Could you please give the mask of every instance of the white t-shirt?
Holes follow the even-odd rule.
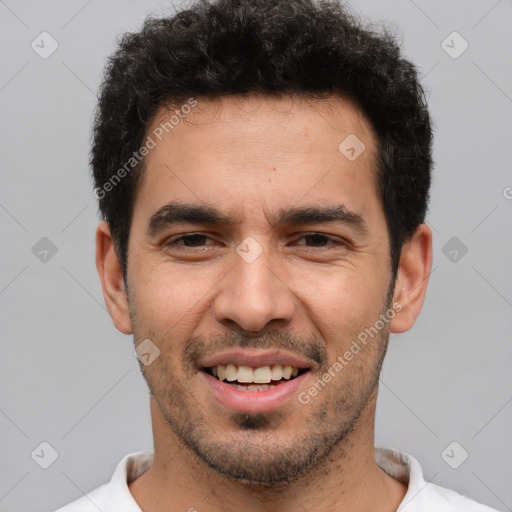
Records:
[[[421,467],[418,461],[412,455],[376,445],[375,450],[376,460],[379,467],[391,476],[408,485],[408,491],[396,512],[499,512],[456,492],[425,481]],[[110,482],[97,488],[66,506],[55,512],[110,512],[142,512],[129,491],[128,483],[142,474],[151,466],[153,458],[153,450],[147,450],[126,455],[119,463]]]

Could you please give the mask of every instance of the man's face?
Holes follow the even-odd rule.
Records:
[[[130,310],[136,345],[148,338],[161,352],[150,365],[141,365],[148,385],[170,430],[212,468],[231,477],[269,485],[292,480],[308,471],[352,433],[356,420],[373,398],[389,332],[387,323],[349,359],[343,357],[361,332],[373,327],[390,306],[387,299],[391,283],[389,247],[385,218],[374,181],[376,138],[356,106],[344,99],[318,100],[251,98],[244,100],[229,98],[211,104],[198,98],[198,106],[149,152],[145,176],[135,201],[128,255],[128,279]],[[148,129],[149,134],[172,115],[162,109]],[[310,393],[310,388],[330,370],[332,377]],[[355,160],[361,146],[354,147],[355,135],[366,147]],[[334,363],[343,359],[342,369]]]

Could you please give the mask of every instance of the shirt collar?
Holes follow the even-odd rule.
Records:
[[[106,512],[114,512],[120,510],[124,512],[141,512],[140,508],[131,494],[127,483],[132,481],[144,473],[152,465],[154,453],[152,449],[144,451],[134,452],[125,456],[119,463],[107,488],[104,505]]]

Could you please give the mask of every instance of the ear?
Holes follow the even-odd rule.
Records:
[[[110,315],[116,328],[121,332],[125,334],[132,334],[132,328],[129,310],[128,299],[123,278],[121,265],[115,250],[109,224],[106,222],[101,222],[96,231],[96,266],[101,282],[105,302]]]
[[[412,327],[421,310],[425,297],[432,264],[432,230],[425,224],[421,224],[409,241],[405,243],[402,249],[392,303],[397,304],[395,317],[390,321],[390,331],[396,333],[405,332]]]

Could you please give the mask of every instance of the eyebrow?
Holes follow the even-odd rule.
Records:
[[[158,209],[150,218],[147,229],[147,233],[150,237],[154,237],[164,230],[174,225],[181,224],[198,224],[210,226],[234,226],[240,222],[211,206],[188,204],[177,202],[170,202]],[[308,225],[322,223],[335,223],[347,226],[362,234],[368,234],[368,226],[362,215],[349,210],[343,203],[339,205],[322,207],[317,206],[293,207],[279,210],[269,221],[272,226],[299,225]]]

